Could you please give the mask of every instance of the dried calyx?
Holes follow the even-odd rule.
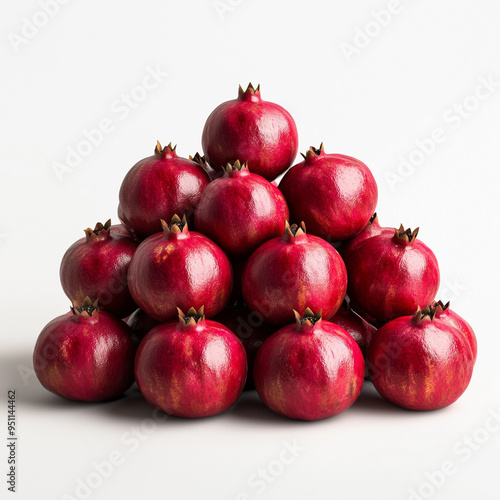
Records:
[[[302,221],[299,225],[295,224],[290,225],[288,221],[285,221],[285,229],[284,234],[285,236],[296,237],[301,235],[306,234],[306,230],[305,223]]]
[[[239,97],[241,97],[245,95],[253,95],[260,94],[260,83],[255,89],[252,84],[253,83],[249,83],[247,87],[246,91],[244,91],[240,84],[239,86],[239,90],[238,91]]]
[[[421,321],[428,320],[433,321],[437,311],[437,307],[430,305],[432,306],[427,306],[421,310],[419,306],[413,317],[414,321],[418,322]]]
[[[84,229],[85,235],[86,233],[87,238],[98,236],[101,233],[108,233],[111,226],[111,219],[110,219],[103,225],[102,223],[98,222],[93,230],[90,228]]]
[[[165,234],[178,233],[188,233],[188,226],[185,214],[181,219],[176,213],[172,218],[170,224],[166,223],[163,219],[160,219],[161,226]]]
[[[321,308],[316,315],[310,308],[306,308],[302,316],[297,310],[293,310],[297,324],[300,327],[304,325],[307,326],[313,326],[322,319],[322,312]]]
[[[437,311],[438,312],[442,311],[446,311],[448,308],[449,310],[450,302],[449,300],[445,305],[441,300],[437,301],[434,301],[432,305]]]
[[[248,166],[247,162],[242,163],[238,160],[237,160],[233,163],[227,163],[226,167],[222,167],[225,174],[226,173],[230,173],[236,171],[248,171]]]
[[[401,224],[399,228],[400,229],[395,229],[395,238],[404,243],[410,243],[414,240],[415,240],[417,236],[419,231],[419,227],[418,227],[413,231],[409,228],[405,230],[402,224]]]
[[[192,306],[185,315],[180,308],[177,308],[179,320],[182,326],[186,326],[195,325],[205,318],[204,311],[204,305],[198,311]]]
[[[309,149],[305,154],[301,153],[300,153],[302,157],[306,160],[310,160],[311,159],[319,156],[324,153],[324,148],[323,141],[318,149],[312,146]]]
[[[190,160],[195,162],[202,166],[204,166],[207,164],[206,159],[204,155],[202,157],[197,151],[194,156],[191,156],[190,154],[189,158]]]
[[[76,316],[95,317],[99,311],[98,306],[98,299],[93,302],[87,295],[83,301],[83,302],[79,303],[78,301],[74,300],[71,309],[72,313]]]
[[[369,220],[369,224],[373,224],[374,222],[378,222],[378,216],[376,212],[374,212],[374,213]]]
[[[176,150],[177,145],[173,146],[171,142],[166,147],[162,148],[161,144],[158,140],[155,148],[154,153],[157,154],[161,155],[163,159],[163,157],[167,157],[176,156],[175,150]]]

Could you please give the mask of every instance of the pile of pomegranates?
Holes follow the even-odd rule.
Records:
[[[477,355],[477,340],[469,323],[436,298],[440,282],[439,265],[433,251],[418,238],[418,230],[380,226],[375,210],[379,196],[376,181],[368,166],[354,157],[326,152],[323,145],[310,148],[294,166],[298,148],[297,126],[289,112],[279,105],[262,99],[260,86],[240,89],[237,98],[218,105],[207,119],[202,135],[203,155],[179,157],[175,146],[156,143],[153,154],[139,161],[125,174],[119,193],[118,216],[122,224],[98,223],[64,253],[60,269],[61,286],[72,303],[71,310],[48,323],[38,337],[33,354],[34,370],[43,387],[65,398],[82,401],[104,401],[122,396],[135,382],[149,404],[173,416],[193,418],[217,415],[234,405],[244,390],[256,390],[264,405],[281,416],[303,420],[317,420],[340,414],[356,402],[364,384],[372,383],[381,396],[391,403],[414,411],[444,408],[458,399],[469,385]]]

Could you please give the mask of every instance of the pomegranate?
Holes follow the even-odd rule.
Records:
[[[255,385],[253,377],[253,365],[256,354],[265,339],[275,332],[276,328],[264,322],[260,315],[251,311],[241,300],[230,304],[220,313],[213,320],[224,325],[232,331],[240,340],[245,348],[248,364],[248,371],[247,378],[244,390],[250,390],[255,389]]]
[[[236,336],[222,324],[209,320],[205,320],[202,307],[197,313],[194,308],[190,308],[186,315],[179,309],[179,321],[162,324],[152,329],[143,340],[137,352],[135,374],[139,389],[145,398],[152,406],[172,415],[189,418],[207,417],[218,414],[226,410],[235,402],[242,392],[245,382],[247,367],[245,349]]]
[[[311,147],[304,156],[304,160],[291,168],[285,175],[279,185],[288,203],[292,220],[304,220],[310,233],[321,237],[331,242],[352,238],[366,226],[376,207],[378,196],[377,184],[369,168],[363,163],[355,158],[338,154],[325,154],[322,143],[319,149]]]
[[[369,373],[376,389],[386,400],[405,408],[415,410],[431,410],[445,407],[456,401],[466,389],[471,379],[474,362],[470,344],[463,334],[454,327],[435,317],[436,309],[427,307],[422,310],[418,309],[414,315],[399,317],[382,326],[373,337],[368,350],[368,361]]]
[[[394,228],[380,226],[377,213],[374,213],[363,230],[351,239],[341,242],[338,249],[339,253],[345,261],[359,244],[369,238],[383,234],[394,234]]]
[[[353,338],[341,327],[333,323],[321,319],[321,311],[316,315],[307,307],[302,318],[295,310],[296,323],[281,328],[264,342],[257,353],[254,366],[254,374],[256,389],[264,404],[277,413],[290,418],[305,420],[317,420],[337,415],[351,406],[360,394],[363,383],[365,364],[362,353]]]
[[[450,304],[449,301],[445,304],[440,300],[431,304],[436,310],[434,317],[458,329],[468,339],[471,349],[474,363],[476,362],[477,356],[477,342],[475,333],[469,323],[456,313],[449,308]]]
[[[223,309],[230,297],[232,286],[232,270],[228,258],[218,246],[204,235],[189,231],[185,215],[182,220],[175,214],[169,226],[162,219],[163,232],[149,237],[140,244],[131,262],[128,273],[128,279],[130,291],[137,305],[146,313],[161,322],[174,319],[177,313],[177,306],[187,310],[186,304],[193,304],[197,307],[205,306],[206,317],[212,317]]]
[[[376,325],[380,325],[397,317],[412,314],[419,307],[424,307],[433,301],[439,287],[440,277],[438,263],[434,254],[424,243],[417,239],[418,227],[413,233],[410,229],[404,230],[402,225],[392,234],[382,234],[367,239],[358,245],[346,262],[349,280],[347,293],[350,299],[352,308],[366,320]]]
[[[128,317],[126,322],[133,332],[138,341],[142,341],[142,340],[151,329],[160,324],[160,322],[150,316],[139,308],[135,311]]]
[[[331,319],[332,322],[342,327],[351,335],[358,345],[364,357],[366,358],[368,347],[374,334],[378,330],[374,326],[368,323],[355,312],[345,300],[337,312]]]
[[[124,322],[107,312],[98,310],[97,301],[93,303],[87,296],[81,303],[74,302],[70,313],[59,316],[45,326],[39,336],[34,349],[33,362],[35,373],[42,385],[48,390],[60,396],[73,400],[93,402],[116,398],[125,392],[134,382],[134,359],[137,347],[131,330]]]
[[[303,310],[307,307],[322,311],[324,319],[329,319],[337,312],[345,295],[347,284],[347,276],[345,266],[337,251],[323,239],[306,234],[305,224],[290,226],[287,221],[283,236],[268,241],[259,247],[251,256],[244,270],[242,288],[244,298],[251,310],[259,313],[266,322],[276,325],[285,325],[293,319],[292,309]]]
[[[125,236],[121,227],[111,226],[111,219],[104,224],[97,223],[94,229],[88,228],[84,230],[86,236],[80,239],[70,246],[62,258],[60,269],[60,278],[63,290],[72,301],[82,302],[87,295],[99,300],[100,308],[121,317],[125,317],[137,308],[130,294],[127,283],[127,273],[130,262],[139,244],[129,235]]]
[[[274,179],[292,165],[298,150],[298,136],[295,122],[289,113],[279,105],[262,100],[260,92],[260,85],[254,88],[250,82],[246,91],[239,87],[239,94],[237,99],[228,101],[221,104],[209,115],[204,127],[202,137],[202,146],[208,163],[217,171],[221,171],[223,167],[238,160],[242,162],[247,162],[252,172],[260,175],[269,180]]]
[[[177,156],[175,147],[170,144],[166,148],[162,148],[158,141],[153,155],[140,161],[133,166],[125,176],[120,189],[118,214],[122,223],[140,237],[145,237],[161,231],[159,219],[169,220],[176,214],[185,215],[191,221],[195,209],[201,197],[202,192],[210,180],[209,176],[199,164],[193,161]]]
[[[289,211],[285,200],[279,189],[259,175],[250,172],[246,163],[241,164],[238,160],[233,164],[228,164],[222,177],[213,181],[204,191],[195,214],[195,225],[197,230],[211,238],[227,253],[237,255],[248,255],[264,242],[282,234],[285,227],[285,222],[289,217]]]

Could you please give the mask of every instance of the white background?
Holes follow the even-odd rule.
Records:
[[[496,310],[499,302],[498,229],[498,195],[500,176],[500,4],[493,0],[395,1],[307,1],[221,0],[218,13],[212,0],[120,2],[68,1],[47,22],[37,1],[2,3],[0,18],[0,150],[1,383],[0,412],[7,418],[7,388],[18,390],[18,499],[90,498],[95,499],[237,499],[240,493],[256,499],[441,499],[500,498],[500,431],[485,428],[491,411],[500,412],[500,337]],[[300,152],[324,140],[326,151],[354,155],[369,165],[379,184],[378,212],[382,225],[421,227],[419,237],[436,252],[443,276],[440,295],[476,329],[480,353],[470,387],[457,403],[441,411],[423,413],[404,411],[381,400],[368,384],[356,405],[338,417],[314,423],[289,421],[272,414],[250,393],[227,414],[194,422],[172,418],[156,423],[152,410],[133,389],[127,397],[111,403],[87,405],[65,401],[45,391],[30,371],[32,346],[46,322],[68,310],[69,302],[60,288],[58,272],[63,251],[91,225],[116,216],[118,190],[123,176],[136,161],[151,154],[156,141],[177,143],[183,157],[200,150],[203,123],[215,105],[237,96],[237,85],[261,84],[263,98],[280,103],[293,114],[299,130]],[[54,163],[65,163],[68,147],[75,148],[104,119],[112,129],[73,169],[57,177]],[[108,459],[109,455],[122,457],[108,478],[96,475],[94,465]],[[157,87],[146,92],[136,89],[151,68],[161,71]],[[290,464],[278,464],[285,442],[302,448]],[[0,445],[1,498],[9,498],[5,480],[7,448]],[[125,108],[118,101],[133,91],[142,101]],[[254,481],[262,468],[272,480],[259,489]],[[419,165],[398,175],[403,157]],[[493,81],[490,90],[479,89],[480,101],[473,96],[483,80]],[[394,6],[390,19],[372,14]],[[453,472],[445,477],[437,473],[446,462]],[[77,485],[89,480],[94,489],[77,491]],[[427,145],[427,156],[417,152],[417,141]],[[26,26],[29,21],[46,24],[39,28]],[[440,144],[430,143],[434,134],[440,137]]]

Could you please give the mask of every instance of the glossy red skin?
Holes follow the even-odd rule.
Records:
[[[364,377],[365,365],[362,353],[353,338],[339,326],[324,320],[311,327],[302,326],[299,332],[297,325],[289,325],[279,330],[263,343],[257,354],[254,366],[254,377],[257,391],[264,404],[277,413],[290,418],[305,420],[318,420],[336,415],[344,411],[354,403],[361,391]]]
[[[473,357],[474,365],[477,359],[477,341],[476,336],[472,328],[469,323],[456,313],[448,308],[444,310],[438,309],[435,315],[436,318],[457,329],[466,337],[470,345]]]
[[[123,321],[104,311],[99,311],[98,317],[75,316],[71,313],[57,317],[46,325],[39,336],[34,349],[33,364],[36,375],[43,386],[48,390],[60,396],[73,400],[93,402],[116,398],[124,393],[134,382],[134,361],[137,345],[131,330]]]
[[[323,318],[328,320],[336,313],[343,301],[347,286],[347,276],[344,263],[335,249],[321,238],[307,234],[303,234],[299,236],[275,238],[261,245],[251,256],[244,270],[242,288],[245,301],[251,310],[260,313],[266,322],[275,325],[285,325],[293,320],[293,309],[302,312],[308,307],[315,311],[322,310]]]
[[[135,375],[139,389],[150,405],[172,415],[188,418],[208,417],[223,412],[236,402],[244,387],[247,368],[245,349],[238,339],[229,329],[217,322],[208,320],[202,320],[196,325],[183,326],[175,322],[163,324],[152,329],[141,343],[137,352]]]
[[[366,320],[375,325],[381,325],[397,317],[415,313],[418,307],[422,309],[433,301],[439,288],[440,276],[437,259],[433,253],[424,243],[417,239],[407,244],[401,243],[394,235],[382,234],[366,240],[359,245],[346,262],[346,266],[349,280],[347,293],[350,299],[352,308]]]
[[[289,212],[285,199],[279,189],[259,175],[251,173],[248,169],[228,171],[221,177],[210,183],[204,191],[195,214],[195,225],[198,230],[213,240],[227,253],[235,255],[248,255],[264,242],[282,234],[285,228],[285,221],[289,219]]]
[[[215,171],[220,171],[229,163],[233,163],[237,160],[248,163],[251,172],[258,174],[269,180],[274,179],[292,165],[298,150],[298,136],[295,122],[289,113],[279,105],[261,99],[260,94],[252,94],[247,90],[236,99],[225,102],[218,106],[209,116],[204,127],[202,137],[202,146],[207,161]]]
[[[142,340],[151,329],[159,325],[160,322],[147,314],[142,309],[138,308],[127,318],[126,322],[131,329],[138,341],[142,341]]]
[[[129,170],[122,183],[119,194],[119,202],[118,215],[123,224],[134,231],[141,238],[154,234],[161,230],[160,219],[168,221],[176,214],[181,217],[186,214],[188,222],[192,220],[194,211],[201,197],[203,191],[210,181],[210,177],[200,165],[193,161],[176,156],[175,151],[169,150],[165,152],[155,154],[140,161]]]
[[[376,327],[368,323],[351,309],[342,305],[337,312],[331,319],[331,321],[345,329],[357,343],[364,357],[366,358],[368,347],[374,334],[377,330]]]
[[[246,305],[242,303],[229,305],[213,319],[224,325],[232,331],[241,341],[246,351],[248,366],[248,372],[244,390],[250,390],[255,389],[255,385],[253,375],[253,364],[258,350],[264,341],[277,330],[275,327],[264,322],[260,315],[251,311]]]
[[[233,279],[230,262],[222,250],[212,241],[200,233],[187,231],[187,233],[159,233],[148,238],[140,244],[129,267],[128,278],[130,291],[137,305],[149,315],[161,322],[177,318],[177,307],[187,311],[191,306],[198,310],[204,305],[206,317],[211,318],[223,309],[230,297]]]
[[[367,239],[382,234],[387,234],[394,235],[394,228],[385,227],[381,227],[378,221],[378,216],[371,222],[369,221],[363,230],[354,237],[344,241],[339,245],[338,250],[339,253],[345,261],[352,253],[358,245]]]
[[[372,173],[366,165],[357,159],[345,155],[324,153],[323,149],[319,155],[308,154],[306,159],[292,167],[285,175],[279,184],[279,188],[283,193],[288,204],[292,220],[304,221],[309,234],[317,235],[331,242],[352,238],[366,226],[376,207],[378,196],[378,188]]]
[[[132,298],[128,287],[127,274],[130,262],[139,244],[129,236],[124,236],[112,226],[109,231],[104,231],[80,239],[70,246],[62,258],[60,269],[60,278],[62,287],[66,295],[73,301],[82,302],[86,296],[99,300],[99,307],[122,318],[129,314],[137,308]]]
[[[432,321],[428,318],[417,322],[410,316],[404,316],[393,320],[379,329],[373,338],[368,351],[368,370],[374,386],[383,397],[394,404],[413,410],[432,410],[445,407],[456,401],[466,389],[471,379],[474,362],[470,346],[464,335],[455,328],[438,319]]]

